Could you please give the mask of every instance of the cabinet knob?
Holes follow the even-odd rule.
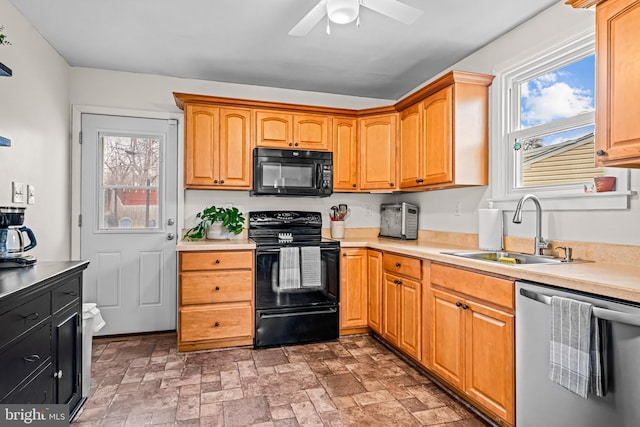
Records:
[[[293,143],[289,143],[288,146],[293,146]]]
[[[23,360],[27,362],[32,363],[36,362],[40,360],[40,356],[37,354],[32,354],[32,355],[24,357],[23,356]]]
[[[394,185],[394,183],[392,182],[390,182],[390,186],[393,187]]]
[[[463,305],[462,306],[463,310],[467,310],[469,307],[469,306],[465,304]]]
[[[461,302],[457,302],[454,304],[458,307],[461,307],[462,305],[462,303]]]
[[[346,252],[343,252],[342,256],[345,257],[347,256]]]
[[[214,184],[218,184],[218,180],[214,180]]]
[[[356,184],[355,183],[351,185],[353,186],[351,187],[356,188]]]
[[[424,179],[416,179],[416,183],[423,183],[424,181]]]
[[[398,285],[402,284],[403,283],[399,280],[394,280],[394,283]]]
[[[59,372],[54,372],[54,378],[56,378],[61,379],[63,375],[63,371],[61,370],[57,371]]]
[[[218,259],[216,259],[215,262],[215,264],[220,264],[220,260]]]
[[[396,262],[395,265],[396,268],[398,268],[402,265],[398,262]]]
[[[293,145],[297,147],[299,144],[300,143],[296,143]]]
[[[219,291],[220,289],[219,285],[218,287],[217,285],[215,288],[215,291]]]
[[[599,156],[603,156],[607,154],[605,151],[600,149],[601,150],[597,150],[596,153]]]
[[[224,184],[225,181],[224,180],[220,180],[220,184]]]
[[[220,325],[220,323],[219,322],[215,322],[214,327],[219,327]]]

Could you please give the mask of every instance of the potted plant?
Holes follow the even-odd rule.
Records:
[[[11,43],[3,32],[4,28],[3,26],[0,26],[0,46],[5,45],[11,45]]]
[[[200,219],[199,223],[185,232],[183,238],[187,240],[193,240],[206,238],[213,239],[227,239],[229,233],[237,235],[242,232],[245,219],[240,211],[236,208],[227,208],[212,206],[206,208],[202,211],[196,214],[196,218]]]

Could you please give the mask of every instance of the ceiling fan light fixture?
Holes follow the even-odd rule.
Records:
[[[358,17],[359,11],[359,0],[327,0],[327,13],[330,20],[337,24],[345,24],[353,22]]]

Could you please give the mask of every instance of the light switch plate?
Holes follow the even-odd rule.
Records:
[[[27,203],[30,204],[35,204],[35,187],[32,185],[27,185]]]
[[[25,186],[23,183],[19,183],[14,181],[13,183],[12,181],[12,202],[15,203],[25,203],[25,197],[26,195]]]

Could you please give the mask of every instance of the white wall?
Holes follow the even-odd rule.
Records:
[[[555,5],[454,65],[450,69],[493,74],[501,67],[574,35],[594,27],[594,10],[574,9],[561,1]],[[636,195],[631,197],[630,209],[605,211],[548,211],[543,214],[543,236],[548,239],[599,242],[618,244],[640,245],[640,200]],[[420,204],[421,209],[420,228],[425,229],[477,233],[477,209],[487,207],[487,199],[491,199],[491,186],[478,188],[456,189],[403,195],[400,199]],[[505,234],[514,236],[531,237],[535,235],[535,222],[533,212],[525,212],[522,224],[513,224],[511,220],[514,210],[504,213]],[[490,146],[501,143],[498,114],[495,92],[498,78],[491,87]],[[631,190],[640,191],[640,170],[631,170]],[[502,167],[492,155],[490,168]],[[461,216],[454,215],[456,203],[461,203]]]
[[[13,205],[11,198],[11,181],[35,185],[37,202],[33,205],[14,205],[26,207],[25,224],[34,230],[39,244],[31,253],[41,260],[67,260],[70,252],[69,179],[69,66],[29,24],[8,0],[0,0],[0,24],[12,45],[0,47],[0,61],[13,70],[13,77],[0,77],[0,135],[11,139],[11,147],[0,147],[0,206]]]

